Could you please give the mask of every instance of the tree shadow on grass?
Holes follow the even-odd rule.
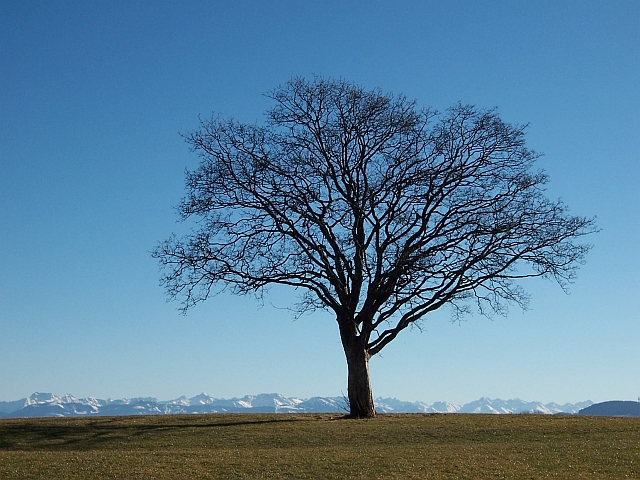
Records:
[[[163,416],[122,417],[45,419],[25,419],[0,421],[0,451],[29,451],[88,450],[104,448],[119,448],[128,443],[135,444],[137,439],[145,435],[150,437],[150,441],[162,439],[155,434],[162,434],[183,433],[210,429],[213,435],[219,428],[228,428],[303,421],[303,418],[283,416],[267,418],[234,416],[225,420],[218,416],[213,422],[198,416],[173,421]]]

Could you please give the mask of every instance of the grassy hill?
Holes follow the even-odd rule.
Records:
[[[381,415],[372,420],[346,420],[334,415],[258,414],[219,414],[215,415],[196,415],[0,420],[0,478],[225,478],[314,478],[481,479],[501,478],[520,479],[554,478],[559,479],[591,478],[596,479],[640,478],[640,418],[532,415],[424,414]]]

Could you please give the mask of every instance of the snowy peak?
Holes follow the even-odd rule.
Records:
[[[25,402],[25,406],[29,405],[53,403],[58,402],[60,398],[50,393],[46,393],[35,392],[31,396],[27,398]]]
[[[582,407],[582,405],[590,405],[594,402],[589,401],[572,404],[559,405],[555,403],[544,404],[540,402],[529,402],[518,399],[503,400],[499,399],[492,399],[484,397],[476,401],[464,405],[458,411],[461,413],[478,413],[497,414],[520,413],[529,413],[552,414],[565,413],[576,414]]]
[[[210,396],[203,392],[203,393],[200,394],[189,399],[187,399],[189,405],[197,405],[195,404],[205,405],[209,404],[214,403],[216,399]],[[184,397],[180,397],[180,399],[186,399],[186,397],[182,396]]]
[[[450,403],[442,401],[440,402],[435,402],[428,408],[432,409],[427,413],[456,413],[460,411],[461,407],[458,405],[448,404]]]

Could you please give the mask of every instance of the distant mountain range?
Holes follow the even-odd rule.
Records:
[[[204,393],[191,398],[183,396],[174,400],[162,401],[149,397],[111,400],[113,399],[77,398],[69,394],[59,397],[50,393],[34,393],[31,397],[9,402],[0,402],[0,417],[55,417],[78,416],[135,415],[229,413],[347,413],[346,400],[341,397],[313,397],[308,399],[288,398],[278,394],[270,394],[248,395],[242,398],[222,399],[212,397]],[[529,402],[518,399],[505,400],[484,398],[460,406],[444,402],[437,402],[431,405],[421,402],[408,402],[390,398],[377,398],[375,402],[377,413],[479,413],[502,414],[530,412],[531,413],[554,414],[560,413],[575,414],[581,410],[592,405],[591,401],[561,405],[554,403]]]

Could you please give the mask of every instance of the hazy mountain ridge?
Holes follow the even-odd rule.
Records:
[[[344,397],[313,397],[308,399],[288,398],[278,394],[270,394],[248,395],[241,398],[224,399],[212,397],[204,393],[190,398],[183,396],[169,401],[160,401],[152,397],[144,397],[116,399],[77,398],[69,394],[59,397],[53,394],[36,392],[28,398],[7,402],[0,402],[0,417],[50,417],[83,416],[133,415],[204,413],[237,413],[244,412],[267,413],[344,413],[348,411]],[[531,412],[547,414],[566,413],[574,414],[594,403],[590,401],[560,405],[553,403],[529,402],[518,399],[507,400],[484,398],[460,406],[444,402],[436,402],[431,405],[421,402],[409,402],[396,399],[379,397],[375,400],[376,410],[380,413],[482,413],[501,414]]]
[[[636,401],[608,401],[592,405],[579,411],[579,414],[583,415],[604,416],[615,416],[636,417],[640,417],[640,398]]]

